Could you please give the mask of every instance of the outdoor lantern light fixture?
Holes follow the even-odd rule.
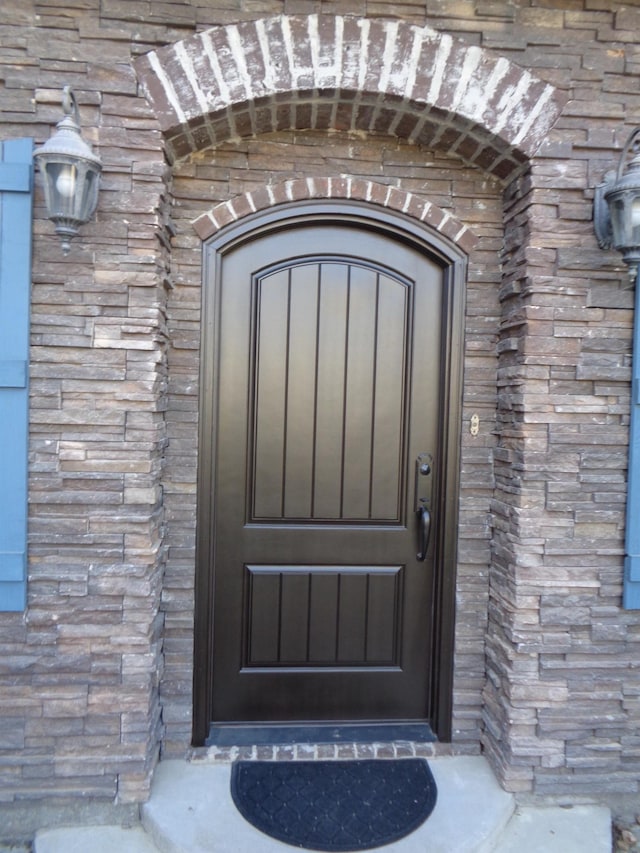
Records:
[[[70,248],[70,241],[77,233],[79,226],[87,222],[93,214],[97,205],[99,178],[102,167],[99,158],[82,138],[76,99],[70,87],[64,86],[62,102],[64,117],[57,125],[56,130],[49,140],[34,152],[34,158],[44,177],[45,201],[49,218],[55,223],[57,234],[61,237],[63,254],[68,255]]]
[[[630,278],[634,283],[640,263],[640,127],[636,127],[632,132],[622,152],[617,170],[606,177],[604,183],[596,187],[594,203],[594,226],[600,247],[605,250],[613,247],[622,253],[624,262],[628,266]],[[634,154],[627,164],[630,154]]]

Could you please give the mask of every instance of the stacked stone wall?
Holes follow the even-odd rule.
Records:
[[[84,227],[66,259],[44,213],[42,185],[37,181],[34,215],[30,385],[29,550],[28,608],[24,614],[0,614],[2,665],[0,675],[0,799],[5,805],[2,834],[26,833],[38,819],[32,800],[51,802],[48,820],[57,821],[86,801],[125,807],[145,797],[159,749],[162,723],[158,689],[162,671],[162,574],[165,552],[161,474],[165,445],[167,239],[165,235],[167,173],[160,134],[144,100],[139,97],[130,58],[134,35],[103,31],[94,4],[5,3],[1,16],[0,133],[5,137],[27,135],[42,143],[60,117],[61,86],[71,84],[77,96],[84,135],[98,150],[104,166],[97,220]]]
[[[501,439],[496,451],[493,553],[488,635],[485,748],[500,767],[509,789],[559,798],[599,797],[603,788],[618,793],[617,809],[627,795],[631,804],[639,786],[634,734],[637,684],[632,670],[637,614],[620,610],[628,433],[632,292],[625,288],[625,274],[593,247],[589,200],[580,201],[593,152],[587,142],[572,147],[577,160],[564,170],[550,141],[547,158],[540,158],[527,178],[507,193],[502,314],[498,376],[498,429]],[[560,138],[564,116],[553,133]]]
[[[41,798],[89,798],[123,803],[144,799],[163,733],[168,754],[180,754],[187,746],[190,720],[200,241],[189,222],[218,203],[269,183],[348,174],[399,187],[447,209],[481,238],[471,255],[466,330],[464,417],[479,412],[482,432],[473,443],[464,426],[453,742],[464,751],[483,747],[512,791],[570,797],[637,796],[640,773],[638,616],[621,610],[622,564],[632,316],[632,301],[617,255],[598,251],[590,222],[592,193],[640,117],[640,8],[607,0],[406,2],[241,0],[159,3],[142,0],[5,0],[0,17],[0,136],[47,138],[60,115],[60,89],[71,83],[79,101],[83,129],[105,163],[97,220],[83,228],[66,260],[44,216],[41,186],[36,193],[32,317],[29,606],[24,616],[0,613],[0,800],[19,805]],[[477,132],[462,121],[455,137],[414,137],[424,148],[380,133],[412,133],[396,112],[364,138],[365,110],[338,133],[255,125],[270,134],[245,140],[208,139],[216,150],[196,150],[175,166],[172,214],[162,124],[144,96],[131,62],[144,54],[221,24],[238,24],[278,14],[365,15],[382,33],[381,19],[399,19],[455,36],[517,64],[571,98],[538,149],[518,154],[506,173],[485,174],[489,166],[467,142]],[[336,109],[325,120],[324,128],[346,114]],[[497,178],[508,181],[501,204]],[[508,156],[506,141],[497,138],[498,152]],[[535,153],[527,172],[514,174]]]

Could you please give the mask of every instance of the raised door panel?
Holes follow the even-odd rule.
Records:
[[[249,463],[252,474],[249,521],[326,521],[399,523],[401,514],[400,474],[404,455],[409,285],[370,266],[315,260],[260,275],[256,285],[256,336],[253,387],[253,430]]]

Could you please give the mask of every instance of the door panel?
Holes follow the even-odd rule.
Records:
[[[219,300],[217,395],[211,395],[217,433],[207,479],[215,493],[210,569],[214,579],[212,718],[218,722],[390,720],[428,720],[431,707],[435,571],[433,545],[424,562],[417,561],[416,458],[427,451],[436,461],[429,475],[420,476],[420,494],[432,507],[438,504],[441,417],[444,271],[418,249],[364,227],[305,223],[294,228],[258,235],[224,252],[216,275]]]
[[[409,284],[392,279],[374,269],[345,263],[308,261],[257,278],[256,362],[253,373],[254,429],[251,452],[253,476],[251,520],[359,520],[400,521],[400,480],[406,388],[407,315]]]
[[[312,566],[247,566],[245,614],[245,667],[333,667],[341,665],[360,666],[399,666],[398,619],[401,601],[401,567],[360,567]]]

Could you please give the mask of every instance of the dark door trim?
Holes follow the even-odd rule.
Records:
[[[430,692],[437,698],[431,712],[431,727],[441,741],[451,741],[451,728],[455,615],[455,573],[457,552],[459,456],[464,330],[466,254],[452,242],[417,220],[369,204],[344,201],[319,200],[284,205],[249,216],[223,229],[203,245],[203,263],[200,370],[198,497],[197,508],[195,599],[193,745],[204,745],[211,721],[212,649],[213,596],[215,579],[211,570],[216,509],[212,500],[212,469],[216,444],[216,367],[218,344],[220,262],[226,252],[258,234],[262,235],[302,223],[356,224],[371,231],[383,233],[420,250],[442,267],[444,284],[443,305],[442,387],[446,396],[442,401],[441,436],[442,464],[437,466],[442,478],[438,492],[442,495],[437,514],[446,521],[439,527],[435,545],[438,563],[443,567],[436,580],[433,621],[434,628],[433,651],[437,681]]]

